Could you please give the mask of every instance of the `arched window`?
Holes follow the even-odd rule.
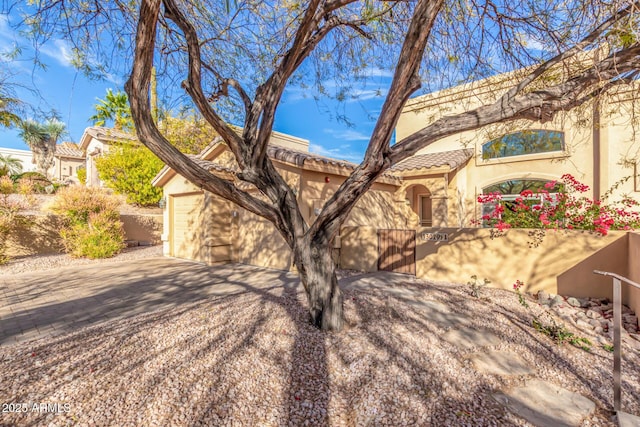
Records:
[[[524,202],[531,206],[543,203],[542,196],[538,193],[543,190],[551,195],[563,191],[563,184],[559,182],[539,179],[514,179],[496,183],[483,188],[482,193],[485,194],[496,193],[501,194],[501,203],[507,208],[510,204],[514,203],[517,198],[522,198],[521,193],[526,190],[532,191],[532,195],[524,198]],[[494,203],[482,204],[481,213],[482,216],[491,215],[495,207]]]
[[[564,133],[559,131],[537,130],[525,130],[519,132],[508,134],[483,144],[482,149],[482,159],[489,159],[550,152],[562,151],[564,148]]]

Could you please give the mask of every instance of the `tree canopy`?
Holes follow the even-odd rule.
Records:
[[[71,39],[80,62],[87,68],[123,67],[130,71],[126,87],[138,138],[164,162],[197,185],[271,221],[294,252],[294,261],[308,296],[311,322],[324,329],[342,328],[342,299],[331,258],[331,243],[356,202],[386,169],[441,138],[496,123],[504,123],[519,119],[542,122],[551,120],[558,112],[574,108],[637,78],[640,66],[639,21],[640,1],[587,2],[580,0],[420,0],[409,2],[334,0],[284,1],[241,1],[229,8],[220,1],[157,0],[96,2],[73,0],[45,2],[29,20],[37,41],[55,34]],[[285,90],[291,85],[314,86],[318,95],[342,99],[353,91],[353,85],[373,70],[388,70],[393,76],[367,147],[364,160],[329,199],[313,223],[307,223],[301,213],[294,192],[276,170],[266,153],[275,115]],[[153,69],[158,68],[159,90],[169,96],[186,96],[234,153],[239,170],[233,181],[209,173],[170,144],[158,129],[148,102]],[[468,111],[444,116],[391,146],[393,131],[405,102],[420,89],[431,91],[498,73],[511,72],[512,83],[495,94],[495,100]],[[251,183],[261,192],[259,196],[242,191],[240,183]],[[241,135],[229,124],[233,121],[242,126]],[[334,91],[328,90],[330,80],[336,82]]]

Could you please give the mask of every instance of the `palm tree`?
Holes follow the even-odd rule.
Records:
[[[48,170],[54,165],[54,157],[58,138],[65,132],[65,124],[56,120],[49,120],[45,123],[39,123],[31,120],[27,120],[21,124],[21,129],[20,136],[30,147],[34,157],[34,163],[37,165],[38,171],[48,178]]]
[[[98,126],[104,126],[107,121],[114,121],[114,128],[118,130],[131,130],[133,126],[130,109],[126,93],[119,91],[114,93],[111,89],[107,89],[107,93],[104,100],[98,99],[99,103],[94,106],[96,113],[89,118]]]
[[[23,169],[22,161],[20,159],[14,158],[9,155],[4,156],[0,153],[0,176],[9,175],[7,176],[17,175],[21,173]]]

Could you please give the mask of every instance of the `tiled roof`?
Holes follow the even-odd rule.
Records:
[[[59,157],[76,158],[81,159],[86,158],[84,154],[77,144],[70,142],[64,142],[56,146],[55,156]]]
[[[85,132],[92,136],[94,138],[103,141],[115,142],[128,141],[137,141],[137,138],[133,135],[117,130],[111,128],[99,127],[95,126],[86,128]]]
[[[195,155],[186,155],[199,166],[206,170],[210,171],[214,170],[220,172],[226,172],[232,174],[234,174],[238,172],[237,168],[229,168],[208,160],[201,159],[199,156]]]
[[[401,172],[410,170],[425,169],[447,165],[452,169],[456,169],[466,163],[473,155],[474,149],[462,149],[457,150],[417,155],[413,156],[391,167],[391,172]]]
[[[326,165],[331,165],[345,168],[352,171],[359,165],[354,163],[322,156],[315,154],[306,152],[302,152],[278,146],[269,146],[267,152],[268,156],[273,159],[292,164],[300,167],[303,166],[306,161],[310,161],[322,163]],[[400,180],[401,178],[393,174],[392,171],[387,171],[382,174],[382,176],[396,180]]]

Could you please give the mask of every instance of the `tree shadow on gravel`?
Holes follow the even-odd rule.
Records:
[[[315,419],[317,425],[325,425],[330,395],[323,334],[308,324],[308,314],[297,276],[278,271],[235,265],[212,268],[192,263],[170,262],[164,266],[156,261],[141,262],[133,271],[124,271],[118,266],[66,271],[58,279],[70,284],[65,290],[65,296],[72,294],[85,283],[93,292],[78,298],[68,297],[47,305],[41,302],[52,280],[47,274],[30,276],[12,290],[18,294],[29,295],[30,307],[14,313],[13,320],[33,319],[40,323],[52,322],[68,334],[16,346],[0,347],[0,364],[20,366],[26,376],[13,381],[2,377],[2,384],[14,384],[0,395],[2,402],[19,402],[39,396],[42,401],[51,401],[61,389],[84,389],[81,394],[89,397],[87,402],[69,402],[74,409],[69,418],[108,422],[116,407],[128,408],[120,421],[129,425],[148,425],[152,420],[177,425],[211,425],[235,419],[249,413],[254,420],[271,419],[276,423],[297,424],[307,419]],[[38,425],[48,420],[47,414],[31,414],[7,418],[22,425]],[[244,392],[242,381],[255,381],[263,386],[249,388],[256,396]],[[171,336],[155,336],[157,331],[169,324],[174,325]],[[280,395],[268,395],[274,382],[279,384]],[[194,370],[189,368],[190,361],[203,366]],[[246,353],[259,360],[246,360]]]
[[[609,406],[608,358],[597,352],[589,371],[572,365],[569,353],[529,327],[516,300],[512,305],[486,304],[479,309],[461,287],[445,286],[398,277],[389,279],[395,288],[344,289],[346,326],[342,333],[324,333],[309,325],[306,298],[296,275],[241,265],[210,267],[165,259],[139,261],[130,271],[116,265],[66,271],[55,279],[65,282],[57,302],[36,304],[15,313],[18,318],[51,319],[71,324],[68,334],[20,345],[0,347],[0,402],[67,402],[73,411],[51,418],[51,414],[2,414],[0,425],[39,425],[55,422],[137,425],[223,425],[232,423],[258,425],[428,425],[509,425],[516,419],[490,397],[495,391],[521,383],[522,378],[504,378],[475,371],[465,352],[441,339],[451,326],[434,321],[430,304],[412,304],[412,299],[440,302],[456,314],[472,313],[473,325],[489,330],[515,346],[538,370],[537,376],[560,384],[566,378],[574,390],[594,400],[601,409]],[[20,283],[15,292],[40,292],[51,287],[51,277],[42,273]],[[637,368],[627,369],[637,358],[624,362],[625,373],[630,375],[623,392],[628,397],[640,392],[632,387],[638,380]],[[504,326],[518,330],[507,335]],[[83,318],[90,327],[81,329]],[[43,295],[29,301],[42,301]]]

